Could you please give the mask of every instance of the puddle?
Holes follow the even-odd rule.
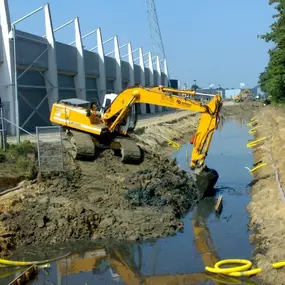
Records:
[[[258,284],[251,281],[236,282],[232,279],[227,282],[225,278],[214,276],[216,282],[204,273],[205,264],[211,265],[220,259],[232,258],[251,259],[252,247],[249,242],[248,221],[246,206],[250,200],[248,185],[252,179],[251,174],[244,167],[252,165],[253,157],[246,145],[251,137],[248,133],[248,127],[241,121],[229,119],[224,122],[221,130],[215,132],[207,159],[207,165],[217,170],[220,176],[217,185],[217,195],[223,195],[223,211],[219,217],[214,212],[216,197],[208,198],[200,202],[195,209],[184,218],[185,227],[183,233],[179,233],[175,236],[145,243],[124,243],[116,246],[110,245],[101,246],[93,243],[81,243],[70,247],[74,251],[82,253],[51,263],[50,269],[42,270],[33,285],[55,284],[70,285],[80,284],[84,285],[97,284],[172,284]],[[185,144],[175,155],[182,169],[188,170],[189,158],[187,159],[191,152],[191,144]],[[40,259],[49,258],[43,253],[48,251],[51,256],[65,254],[69,249],[64,246],[53,249],[53,253],[48,249],[41,249],[42,255]],[[0,284],[8,284],[16,275],[12,275],[7,278],[0,280]],[[14,259],[26,256],[23,252],[14,254]],[[38,248],[34,255],[34,259],[39,259]],[[30,249],[29,257],[33,258],[32,250]]]

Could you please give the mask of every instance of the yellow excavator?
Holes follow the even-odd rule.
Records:
[[[208,95],[193,91],[179,90],[160,86],[151,88],[134,87],[123,90],[120,94],[106,94],[101,108],[99,111],[95,103],[75,98],[61,100],[53,105],[50,116],[50,122],[63,126],[69,139],[73,146],[72,151],[73,157],[77,159],[92,159],[96,157],[97,151],[108,148],[113,149],[116,154],[120,155],[123,163],[140,163],[142,160],[142,151],[130,136],[136,127],[137,119],[137,104],[144,103],[172,108],[192,111],[202,113],[197,131],[192,141],[193,148],[190,167],[197,186],[203,191],[214,186],[218,178],[218,174],[215,170],[207,168],[204,163],[205,159],[207,155],[213,134],[218,125],[219,117],[219,113],[222,106],[222,99],[220,94],[215,95],[211,101],[207,104],[203,104],[193,99],[183,97],[181,94],[191,95],[195,99],[195,95]]]
[[[236,97],[234,97],[233,101],[237,103],[244,102],[246,100],[250,99],[249,98],[253,99],[253,94],[251,90],[252,89],[247,88],[249,89],[245,89],[240,92]]]

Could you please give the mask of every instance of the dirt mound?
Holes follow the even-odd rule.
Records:
[[[201,197],[198,197],[198,192],[193,189],[196,189],[193,180],[189,178],[188,174],[180,169],[176,164],[175,158],[170,161],[166,159],[162,163],[158,164],[158,168],[154,170],[147,169],[146,171],[141,171],[128,178],[127,181],[131,186],[129,190],[125,193],[125,197],[129,200],[132,205],[137,206],[153,206],[161,208],[167,206],[171,206],[176,217],[179,218]]]
[[[58,243],[93,237],[97,239],[146,239],[156,237],[166,236],[180,230],[183,226],[179,219],[198,199],[197,192],[192,181],[184,171],[180,170],[175,161],[162,160],[157,156],[146,153],[144,162],[140,165],[126,165],[122,164],[119,157],[114,156],[112,151],[106,149],[95,162],[78,162],[77,169],[63,173],[55,173],[44,175],[38,184],[28,184],[20,194],[12,193],[10,198],[5,196],[0,205],[1,212],[0,219],[3,232],[12,234],[11,244],[25,244]]]
[[[42,174],[40,181],[36,184],[26,183],[22,189],[1,197],[0,206],[0,236],[3,240],[1,244],[7,244],[6,248],[10,248],[15,245],[59,243],[87,238],[100,239],[133,240],[140,240],[161,237],[171,235],[183,229],[183,224],[180,219],[200,198],[192,179],[183,171],[179,167],[174,160],[163,158],[176,150],[168,146],[168,140],[173,140],[182,144],[189,139],[197,127],[200,114],[181,114],[170,114],[169,120],[153,119],[153,125],[149,121],[143,125],[143,120],[133,136],[145,152],[144,162],[139,165],[122,164],[120,157],[114,156],[113,151],[107,150],[101,153],[95,161],[73,161],[64,150],[64,172]],[[43,146],[46,158],[54,151],[49,146]],[[47,168],[54,165],[55,161],[47,160]]]
[[[187,140],[194,133],[196,128],[198,127],[198,123],[200,118],[199,114],[196,113],[184,112],[184,117],[177,119],[174,118],[168,122],[162,122],[155,125],[147,126],[149,127],[138,128],[133,136],[139,146],[145,151],[152,153],[158,153],[162,154],[162,147],[168,146],[169,139],[176,142],[180,142],[185,143],[185,135],[188,136]],[[165,150],[165,154],[167,154],[167,150]],[[173,149],[170,150],[173,152]]]
[[[252,200],[247,208],[251,215],[250,227],[253,233],[250,239],[255,242],[255,246],[254,255],[257,266],[262,268],[263,272],[258,276],[268,284],[284,284],[285,276],[284,270],[280,269],[276,270],[272,270],[272,263],[284,261],[285,257],[284,235],[285,229],[285,209],[284,205],[285,175],[285,159],[282,153],[285,143],[285,122],[284,107],[278,108],[272,106],[268,106],[261,109],[257,114],[258,122],[260,127],[255,135],[255,140],[266,136],[266,141],[254,148],[254,152],[255,162],[267,163],[268,164],[255,172],[255,182],[252,188]],[[277,170],[277,179],[275,170]]]
[[[221,116],[229,117],[230,116],[244,116],[246,112],[247,113],[252,113],[253,110],[258,110],[263,105],[259,102],[255,101],[250,101],[248,102],[236,103],[232,105],[226,106],[225,104],[221,110]]]

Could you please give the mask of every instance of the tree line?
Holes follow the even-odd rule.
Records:
[[[264,35],[258,36],[267,42],[274,42],[274,47],[269,50],[269,61],[267,66],[264,71],[260,74],[259,79],[259,83],[262,91],[266,93],[272,97],[272,101],[279,103],[285,103],[285,0],[269,0],[269,5],[274,5],[274,9],[276,10],[276,14],[272,17],[276,20],[274,22],[270,27],[270,31]]]

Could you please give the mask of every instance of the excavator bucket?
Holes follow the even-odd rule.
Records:
[[[197,188],[201,196],[201,198],[206,196],[210,196],[214,194],[214,187],[219,177],[218,173],[216,170],[208,168],[209,167],[205,166],[204,167],[200,169],[196,169],[192,171],[192,176],[195,182]]]

